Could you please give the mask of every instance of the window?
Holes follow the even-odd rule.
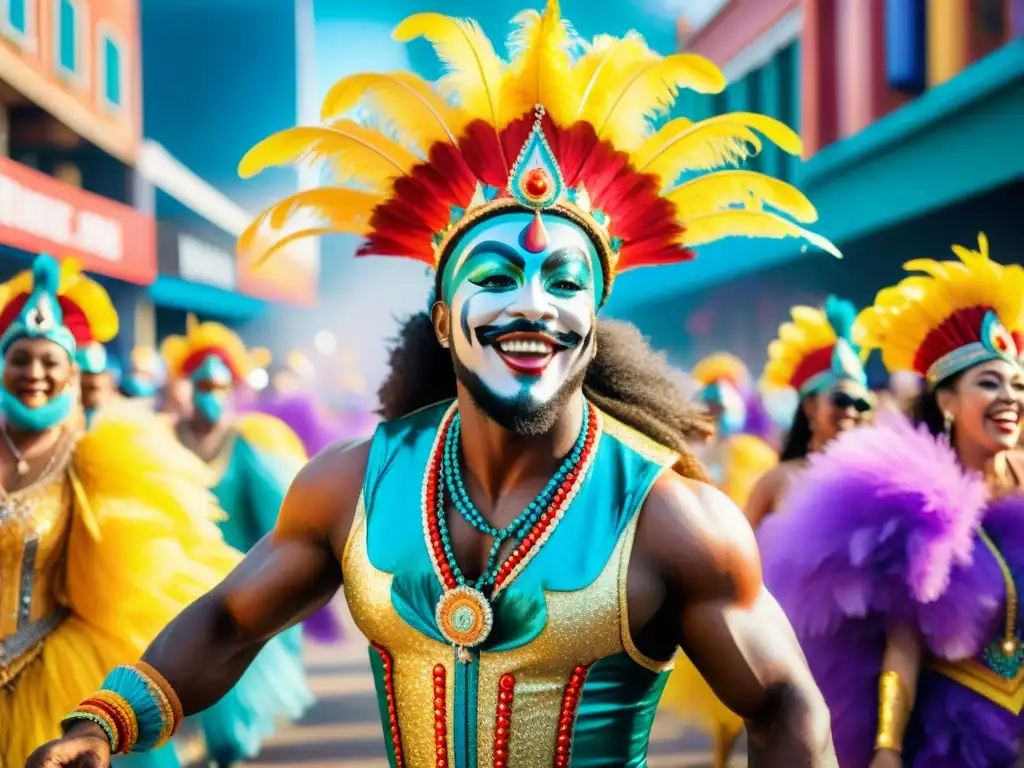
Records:
[[[35,39],[35,25],[36,11],[35,0],[0,0],[0,27],[6,37],[24,49],[34,49]]]
[[[53,47],[57,72],[68,79],[81,80],[83,76],[83,65],[82,36],[87,24],[81,4],[78,0],[53,0],[54,10],[54,36]]]
[[[108,107],[117,110],[122,109],[125,96],[124,90],[125,64],[123,60],[123,46],[120,38],[108,25],[101,23],[98,30],[98,38],[96,50],[98,79],[97,90],[101,97],[102,103]]]

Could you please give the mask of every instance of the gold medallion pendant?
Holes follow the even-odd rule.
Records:
[[[493,628],[493,611],[487,599],[480,591],[468,586],[461,586],[445,592],[438,601],[435,613],[436,622],[445,638],[453,645],[460,648],[472,648],[485,641]]]

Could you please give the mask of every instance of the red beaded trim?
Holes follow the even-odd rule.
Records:
[[[448,590],[455,589],[458,585],[446,557],[441,540],[436,512],[437,492],[437,484],[440,479],[444,439],[457,410],[454,403],[439,428],[432,448],[423,486],[424,525],[435,570],[444,587]]]
[[[590,665],[580,665],[575,668],[564,693],[561,707],[555,753],[554,766],[558,768],[568,768],[571,752],[573,731],[581,693]]]
[[[496,595],[513,580],[552,533],[579,490],[596,453],[595,446],[600,435],[600,419],[596,408],[590,407],[586,435],[580,459],[575,470],[568,475],[553,497],[549,505],[525,538],[509,555],[497,572],[492,596]],[[442,546],[436,511],[437,485],[440,480],[444,438],[456,411],[454,405],[443,420],[435,438],[423,483],[424,526],[435,571],[446,590],[455,589],[458,585]]]
[[[404,768],[404,762],[394,690],[393,677],[393,661],[389,652],[382,646],[376,643],[371,643],[371,647],[377,652],[381,659],[384,669],[384,681],[388,711],[390,737],[393,747],[396,764],[399,768]]]
[[[436,756],[435,768],[448,768],[447,716],[446,705],[446,669],[442,664],[436,664],[433,671],[434,697],[433,701],[434,713],[434,725]]]
[[[495,732],[493,768],[506,768],[509,755],[508,743],[510,736],[511,717],[514,695],[515,677],[510,674],[503,674],[499,681],[498,699]]]

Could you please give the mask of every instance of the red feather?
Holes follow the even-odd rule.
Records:
[[[810,352],[803,358],[790,378],[790,386],[798,391],[810,378],[831,368],[834,344]]]
[[[919,347],[914,360],[915,370],[926,372],[939,359],[953,351],[968,344],[981,341],[981,329],[984,317],[993,308],[981,306],[961,309],[955,312],[929,333]]]

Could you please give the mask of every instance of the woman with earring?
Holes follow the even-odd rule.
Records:
[[[862,355],[852,337],[856,309],[851,303],[829,296],[823,309],[801,306],[791,309],[792,321],[781,324],[778,336],[768,347],[768,360],[761,383],[767,388],[788,388],[799,394],[799,402],[792,425],[784,442],[778,466],[765,474],[755,486],[745,507],[748,519],[754,528],[777,509],[797,474],[806,466],[809,456],[821,450],[838,435],[861,425],[873,409],[875,401],[867,387],[867,378],[862,362]]]
[[[206,489],[207,471],[192,455],[135,420],[102,419],[85,435],[78,400],[77,350],[117,332],[117,316],[104,289],[82,276],[72,260],[61,265],[45,254],[26,272],[0,286],[0,348],[4,365],[0,393],[0,647],[0,765],[11,768],[23,765],[34,747],[59,735],[60,720],[117,665],[133,661],[171,618],[226,575],[239,560],[211,521],[217,508]],[[148,762],[174,756],[166,749],[144,757]]]
[[[779,512],[764,523],[759,533],[766,582],[789,615],[830,709],[837,755],[842,768],[1011,768],[1017,765],[1024,734],[1024,651],[1020,629],[1020,589],[1024,582],[1024,463],[1016,451],[1024,408],[1024,376],[1018,354],[1023,337],[1010,332],[1024,328],[1024,269],[990,261],[987,240],[980,234],[977,251],[954,245],[955,261],[912,260],[904,266],[912,275],[882,292],[858,320],[859,337],[868,348],[879,348],[889,370],[912,370],[927,382],[917,404],[914,425],[898,413],[880,414],[877,424],[839,437],[822,455],[813,458]]]
[[[266,364],[266,359],[257,360],[234,331],[214,322],[200,323],[190,320],[186,336],[169,336],[161,347],[170,380],[188,379],[193,386],[192,415],[177,422],[175,429],[179,441],[215,473],[213,492],[226,514],[220,522],[227,543],[245,553],[272,530],[289,484],[307,458],[302,442],[288,426],[274,417],[259,413],[233,414],[231,406],[234,389],[245,380],[255,363]],[[302,627],[296,625],[268,642],[239,684],[215,705],[199,715],[210,759],[218,766],[228,766],[257,755],[265,738],[283,721],[297,721],[313,703],[302,662]]]

